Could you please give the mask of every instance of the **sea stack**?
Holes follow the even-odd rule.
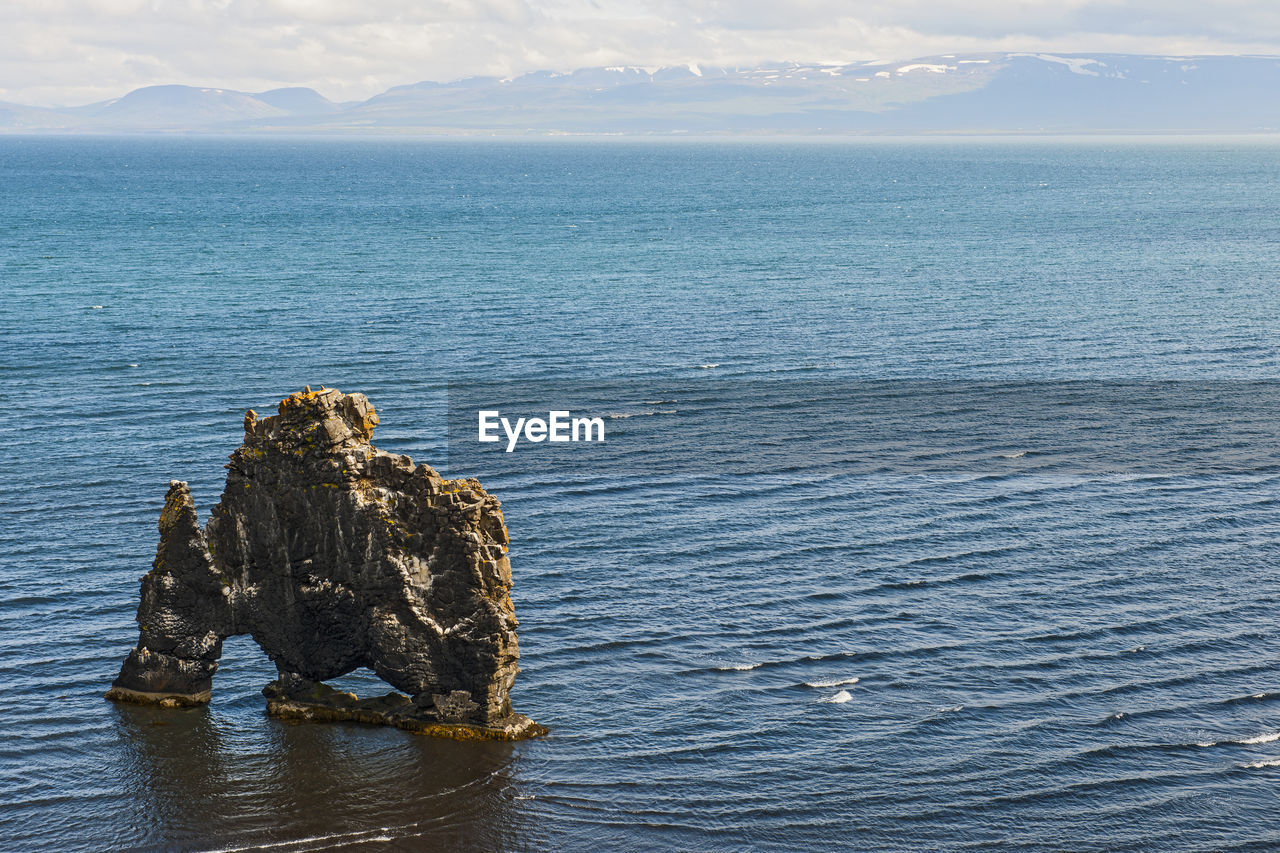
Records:
[[[512,710],[510,692],[518,670],[517,622],[509,594],[512,582],[506,527],[499,503],[473,479],[446,480],[427,465],[376,449],[369,442],[379,419],[365,395],[307,389],[280,402],[277,415],[261,419],[251,410],[244,418],[244,443],[231,456],[224,494],[202,530],[186,482],[171,481],[159,524],[160,541],[153,567],[142,579],[138,642],[106,696],[114,700],[174,707],[208,702],[224,638],[249,633],[277,666],[279,678],[264,689],[269,713],[278,717],[379,723],[426,734],[458,738],[518,739],[543,734],[546,729]],[[402,693],[364,699],[324,686],[323,681],[366,666]]]

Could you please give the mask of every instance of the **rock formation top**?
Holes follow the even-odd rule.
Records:
[[[251,409],[244,417],[245,442],[231,455],[225,489],[205,528],[198,525],[194,502],[184,482],[172,481],[160,519],[160,542],[152,569],[143,579],[138,617],[140,636],[107,696],[112,699],[172,706],[208,702],[224,638],[248,633],[276,664],[280,678],[265,689],[269,712],[281,716],[366,721],[452,737],[524,738],[545,730],[511,709],[510,693],[519,666],[506,526],[498,503],[475,479],[445,480],[430,466],[378,450],[369,443],[379,418],[365,395],[308,389],[281,400],[276,415],[260,419]],[[323,685],[322,681],[367,667],[403,693],[363,700]]]
[[[344,447],[368,446],[379,419],[373,407],[362,393],[345,395],[336,389],[312,391],[308,385],[305,391],[290,396],[279,402],[277,415],[262,419],[252,409],[245,413],[245,446],[265,447],[269,445],[328,450]]]

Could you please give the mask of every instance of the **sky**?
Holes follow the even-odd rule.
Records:
[[[562,71],[606,65],[753,65],[770,61],[833,62],[872,59],[905,59],[947,53],[1002,51],[1102,52],[1183,55],[1214,53],[1280,54],[1280,3],[1275,0],[802,0],[288,0],[4,0],[0,5],[0,101],[46,106],[83,104],[118,96],[144,85],[173,83],[258,91],[285,86],[310,86],[335,101],[361,100],[394,86],[426,80],[446,81],[474,75],[512,76],[534,70]]]

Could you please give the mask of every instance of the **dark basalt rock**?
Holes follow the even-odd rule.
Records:
[[[505,523],[498,502],[474,480],[445,480],[429,466],[378,450],[368,443],[379,418],[364,395],[309,389],[281,401],[278,415],[260,420],[252,410],[245,415],[245,443],[231,455],[225,491],[202,531],[186,482],[171,482],[159,523],[161,538],[153,568],[143,579],[138,618],[140,638],[106,697],[117,700],[171,706],[207,703],[224,638],[249,633],[277,665],[279,678],[265,689],[269,713],[288,718],[346,720],[385,724],[433,735],[509,739],[539,735],[546,730],[512,710],[509,694],[519,668]],[[363,701],[321,683],[364,666],[404,693]]]

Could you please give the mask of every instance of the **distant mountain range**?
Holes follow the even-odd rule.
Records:
[[[1280,57],[1228,56],[1163,57],[1126,55],[1001,53],[939,56],[912,60],[821,64],[775,63],[749,68],[683,66],[658,68],[624,67],[590,68],[567,73],[536,72],[513,78],[475,77],[447,83],[428,82],[399,86],[361,102],[334,103],[308,88],[288,88],[259,93],[173,85],[145,87],[113,100],[72,108],[40,108],[0,102],[0,133],[132,133],[137,132],[471,134],[880,134],[909,133],[1280,132]]]

